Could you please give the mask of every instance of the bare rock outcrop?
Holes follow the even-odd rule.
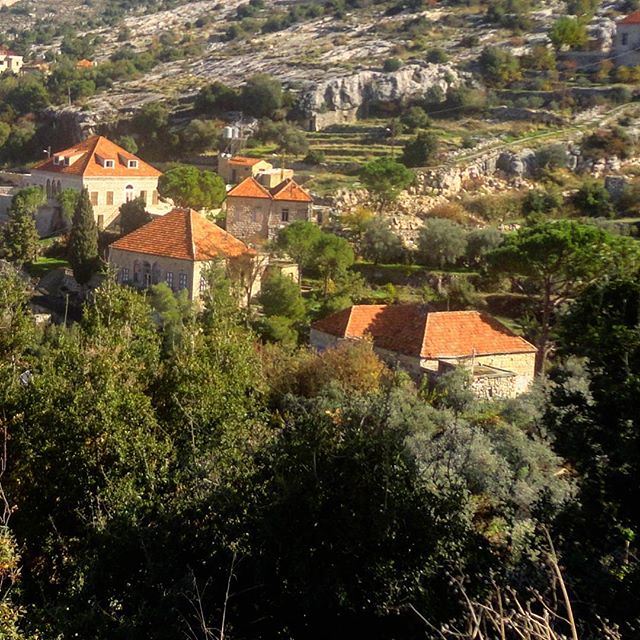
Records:
[[[383,72],[367,70],[354,74],[331,78],[317,83],[307,88],[300,97],[299,107],[310,129],[316,130],[333,123],[349,121],[366,112],[369,107],[375,105],[382,107],[405,104],[412,100],[428,97],[431,102],[444,101],[450,89],[458,87],[464,83],[467,77],[448,64],[413,64],[405,66],[394,72]]]

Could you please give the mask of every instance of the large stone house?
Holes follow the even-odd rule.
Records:
[[[471,373],[474,392],[481,397],[514,397],[527,390],[534,378],[536,348],[489,315],[475,311],[429,312],[425,305],[355,305],[333,314],[312,324],[310,338],[311,345],[320,350],[335,346],[340,342],[367,339],[372,340],[374,351],[386,362],[403,368],[416,378],[427,376],[432,379],[457,367],[463,367]]]
[[[283,181],[274,187],[268,188],[259,183],[255,178],[249,177],[228,192],[226,202],[226,228],[233,235],[246,241],[257,243],[274,238],[280,229],[297,220],[312,221],[312,209],[313,201],[310,195],[291,178]]]
[[[118,282],[140,288],[145,288],[164,281],[175,291],[186,289],[191,300],[196,300],[207,287],[205,268],[213,262],[223,261],[232,277],[247,280],[252,276],[251,272],[256,253],[246,245],[194,210],[176,208],[165,215],[157,218],[110,244],[108,261],[116,273]],[[259,290],[259,278],[254,275],[251,284],[253,295]]]
[[[614,58],[616,65],[635,66],[640,64],[640,10],[630,14],[618,22],[616,26],[616,32],[613,49]]]
[[[53,213],[57,206],[56,195],[65,189],[88,190],[98,227],[102,229],[111,226],[119,217],[119,208],[123,203],[139,197],[143,198],[150,213],[161,214],[167,211],[167,205],[160,202],[157,189],[158,182],[161,172],[131,153],[102,136],[93,136],[67,149],[56,152],[33,168],[31,175],[27,182],[32,185],[40,185],[46,192],[49,208]]]
[[[19,74],[23,66],[23,57],[8,49],[0,46],[0,75],[6,72],[11,72],[15,74]]]

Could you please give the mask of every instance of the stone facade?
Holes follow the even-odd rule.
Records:
[[[28,180],[28,184],[41,186],[47,194],[48,207],[54,208],[57,206],[56,195],[65,189],[73,189],[79,191],[86,188],[89,192],[98,227],[102,229],[107,228],[115,222],[119,214],[119,209],[122,204],[137,197],[141,197],[145,200],[148,210],[152,211],[160,206],[157,187],[158,179],[154,177],[87,177],[59,174],[52,175],[42,171],[34,170]]]
[[[280,229],[297,220],[308,221],[312,219],[312,203],[261,198],[237,197],[228,197],[226,203],[226,228],[229,233],[242,240],[250,242],[273,239]]]
[[[0,47],[0,75],[6,72],[9,72],[18,75],[23,67],[23,57]]]
[[[613,51],[616,65],[633,66],[640,65],[640,21],[625,24],[624,20],[617,24],[616,35],[615,35]]]

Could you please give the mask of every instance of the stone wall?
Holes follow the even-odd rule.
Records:
[[[127,282],[123,278],[123,269],[128,269],[128,282],[134,286],[145,288],[145,282],[143,270],[143,264],[147,263],[151,278],[151,284],[162,282],[168,282],[167,274],[172,274],[172,281],[171,285],[174,291],[178,291],[180,284],[180,274],[184,274],[186,278],[186,288],[192,301],[199,296],[199,286],[201,263],[185,260],[177,259],[134,252],[111,247],[109,251],[108,263],[117,270],[118,282]],[[134,278],[136,271],[136,261],[140,266],[137,282]]]

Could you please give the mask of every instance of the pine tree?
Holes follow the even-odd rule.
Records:
[[[5,225],[3,242],[7,257],[16,261],[30,263],[37,259],[39,251],[39,237],[36,226],[34,214],[43,201],[43,193],[39,187],[30,187],[19,192],[13,197],[6,226]]]
[[[83,189],[78,200],[73,216],[72,227],[69,242],[69,261],[73,270],[74,277],[79,284],[84,285],[90,280],[99,267],[98,245],[98,230],[95,222],[93,210],[87,189]]]

